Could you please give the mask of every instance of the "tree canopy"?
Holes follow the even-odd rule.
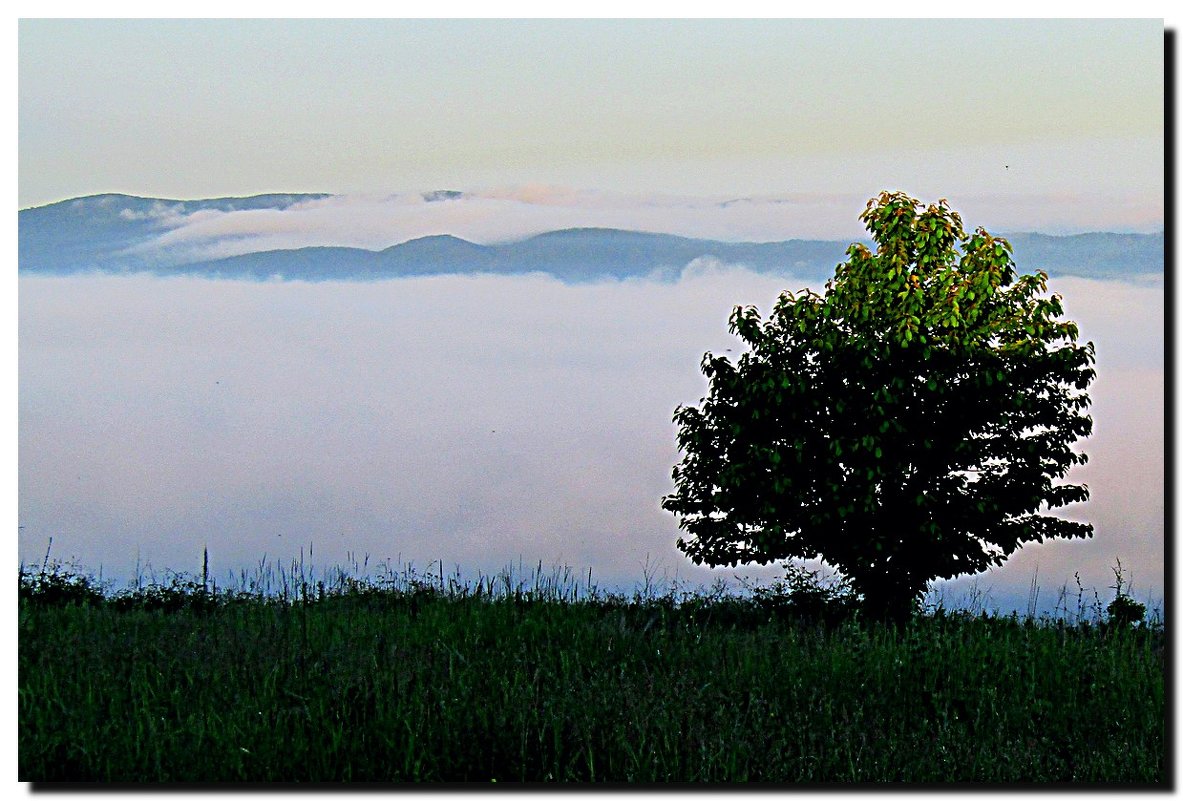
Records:
[[[707,353],[700,364],[710,389],[698,406],[680,406],[674,413],[682,459],[673,472],[675,491],[661,502],[687,534],[677,544],[696,564],[731,565],[820,557],[847,576],[873,615],[904,619],[932,580],[973,573],[1001,563],[1025,542],[1092,535],[1092,526],[1048,514],[1051,510],[1088,499],[1088,487],[1062,482],[1070,467],[1087,461],[1072,445],[1092,431],[1087,389],[1094,376],[1093,343],[1078,344],[1078,326],[1062,319],[1061,297],[1047,294],[1047,273],[1017,275],[1009,242],[980,228],[970,235],[945,200],[926,206],[905,194],[886,192],[868,202],[862,216],[876,249],[853,243],[821,295],[808,290],[781,293],[766,321],[755,307],[735,307],[728,325],[747,347],[737,361]]]

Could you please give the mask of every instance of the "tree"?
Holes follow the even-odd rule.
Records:
[[[1089,537],[1093,526],[1052,516],[1047,511],[1089,498],[1087,487],[1061,482],[1070,467],[1087,460],[1071,446],[1092,431],[1087,388],[1094,376],[1093,343],[1077,345],[1078,326],[1062,319],[1061,296],[1047,296],[1046,272],[1017,276],[1009,243],[979,228],[969,236],[945,199],[927,207],[905,194],[884,192],[861,215],[876,249],[853,243],[821,296],[809,290],[782,293],[765,322],[755,307],[735,307],[728,326],[748,348],[735,362],[708,352],[700,364],[710,389],[698,406],[679,406],[674,415],[683,460],[673,470],[675,492],[661,501],[688,535],[677,544],[694,562],[717,566],[820,557],[848,577],[872,617],[906,620],[932,580],[972,573],[1000,564],[1024,543],[1054,538]]]

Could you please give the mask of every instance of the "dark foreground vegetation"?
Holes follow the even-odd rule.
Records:
[[[902,628],[863,624],[841,594],[799,582],[746,596],[639,592],[630,598],[607,596],[537,573],[529,583],[505,575],[468,585],[409,575],[360,580],[342,575],[329,582],[284,576],[282,587],[225,590],[179,575],[118,593],[104,592],[93,579],[59,565],[22,569],[19,620],[19,779],[30,781],[87,780],[130,782],[296,781],[965,782],[1165,782],[1164,627],[1104,620],[1035,620],[931,610]]]

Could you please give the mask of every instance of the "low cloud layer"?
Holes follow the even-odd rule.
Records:
[[[695,583],[709,583],[717,573],[693,567],[676,549],[677,521],[659,508],[677,453],[671,414],[676,404],[697,402],[707,387],[697,367],[703,352],[738,348],[725,323],[735,303],[769,308],[777,293],[801,282],[701,264],[676,283],[629,281],[570,286],[545,277],[442,276],[369,283],[262,283],[150,277],[20,277],[20,555],[38,561],[51,535],[55,553],[120,579],[131,575],[137,556],[163,569],[198,570],[204,545],[218,575],[257,565],[261,558],[288,560],[312,542],[318,564],[345,564],[350,554],[491,573],[512,562],[567,564],[604,582],[633,587],[645,562]],[[1053,285],[1098,352],[1091,462],[1072,477],[1090,484],[1093,500],[1069,513],[1096,524],[1094,539],[1028,547],[1007,566],[979,579],[998,598],[1024,594],[1037,564],[1041,585],[1058,588],[1078,571],[1084,584],[1105,590],[1116,558],[1133,574],[1136,594],[1163,592],[1163,289],[1065,278]],[[776,570],[740,570],[718,573],[772,576]]]
[[[257,251],[325,245],[350,246],[378,250],[418,237],[449,234],[483,244],[514,240],[553,230],[581,227],[617,228],[732,241],[775,241],[792,238],[820,238],[825,227],[816,227],[811,220],[849,218],[849,208],[859,208],[866,199],[820,195],[748,198],[701,198],[627,195],[538,185],[492,190],[391,195],[345,195],[305,201],[281,210],[200,211],[187,214],[178,206],[161,206],[157,219],[162,233],[137,247],[139,254],[170,254],[190,260],[216,258]],[[840,228],[853,239],[861,237],[861,228],[845,219]]]
[[[418,237],[449,234],[482,244],[510,241],[553,230],[580,227],[618,228],[726,241],[780,241],[797,238],[852,241],[867,236],[856,216],[868,199],[867,195],[810,193],[733,197],[700,197],[628,194],[578,190],[544,185],[460,192],[446,191],[391,195],[339,195],[300,202],[283,209],[205,210],[187,213],[178,205],[161,204],[148,212],[125,210],[137,219],[150,216],[160,228],[160,234],[134,248],[137,255],[183,261],[211,259],[267,250],[333,245],[379,250]],[[1041,209],[1086,206],[1067,197],[964,196],[955,198],[973,219],[990,219],[993,230],[1060,232],[1061,225],[1044,217]],[[1113,216],[1086,222],[1080,230],[1119,229],[1158,230],[1162,225],[1131,225],[1129,220]]]

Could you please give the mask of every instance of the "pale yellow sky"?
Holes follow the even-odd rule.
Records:
[[[1163,29],[1161,20],[660,21],[656,20],[465,21],[25,20],[19,24],[19,205],[25,207],[81,195],[112,191],[163,197],[205,197],[281,191],[395,191],[542,184],[615,191],[737,195],[801,191],[870,194],[889,186],[942,194],[1024,196],[1092,193],[1101,202],[1134,203],[1161,222],[1163,185]]]

